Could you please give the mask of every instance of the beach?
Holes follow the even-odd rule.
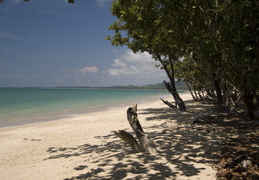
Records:
[[[148,103],[138,103],[138,118],[144,130],[157,145],[160,154],[153,155],[142,153],[134,153],[129,146],[114,135],[112,131],[124,130],[132,134],[132,130],[127,120],[126,113],[128,106],[118,107],[101,111],[84,114],[74,117],[68,117],[51,121],[28,124],[19,126],[0,128],[0,147],[1,151],[0,160],[0,179],[7,180],[13,180],[22,179],[26,180],[35,179],[41,180],[60,179],[180,179],[184,180],[189,179],[215,179],[216,171],[211,168],[210,163],[213,159],[212,149],[217,152],[217,140],[215,135],[202,134],[190,124],[191,119],[199,113],[199,107],[192,103],[190,104],[188,112],[178,112],[169,108],[160,100],[156,100]],[[180,95],[184,101],[191,101],[191,94],[185,93]]]

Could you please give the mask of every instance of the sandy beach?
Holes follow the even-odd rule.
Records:
[[[181,180],[194,179],[215,179],[215,171],[211,168],[210,163],[213,159],[212,149],[217,152],[217,140],[216,135],[203,134],[190,124],[191,119],[199,113],[199,106],[194,103],[189,103],[187,112],[178,112],[170,109],[159,100],[153,102],[138,104],[138,117],[144,130],[157,145],[160,153],[156,155],[151,155],[143,153],[134,153],[129,147],[111,132],[117,130],[125,130],[132,133],[132,131],[126,117],[126,111],[128,107],[122,107],[53,121],[37,123],[14,127],[0,128],[0,179],[5,180],[16,180],[20,179],[29,180],[37,180],[82,179],[177,179]],[[191,100],[190,94],[183,94],[181,97],[186,101]]]

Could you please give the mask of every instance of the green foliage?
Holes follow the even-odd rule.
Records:
[[[169,79],[175,76],[192,84],[192,87],[199,89],[209,89],[213,94],[216,89],[219,102],[223,85],[231,89],[238,89],[245,99],[245,93],[257,92],[259,88],[259,2],[256,0],[209,0],[205,1],[195,0],[190,1],[184,0],[151,0],[147,1],[135,0],[117,0],[113,2],[111,10],[114,16],[117,16],[118,20],[108,28],[115,31],[115,35],[112,37],[108,36],[106,40],[110,40],[113,45],[119,46],[126,45],[135,52],[140,51],[146,51],[153,55],[154,59],[159,61],[169,76]]]

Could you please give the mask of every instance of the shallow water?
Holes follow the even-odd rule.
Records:
[[[147,101],[153,100],[157,100],[161,97],[170,95],[166,91],[150,90],[134,90],[112,89],[71,89],[49,88],[0,88],[0,127],[11,126],[43,121],[52,120],[59,118],[73,116],[90,112],[117,107],[128,105],[137,104]]]

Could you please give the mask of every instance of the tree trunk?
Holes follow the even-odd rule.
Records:
[[[217,98],[217,102],[219,106],[223,104],[223,100],[220,84],[220,79],[216,78],[216,73],[212,73],[212,75],[214,86],[216,93]]]
[[[199,100],[195,97],[189,84],[187,81],[184,81],[188,88],[189,92],[190,92],[193,99],[193,100],[197,101]]]
[[[208,98],[215,99],[215,95],[213,91],[213,90],[210,89],[212,88],[206,88],[207,97],[208,96],[210,97]]]
[[[205,100],[201,94],[201,90],[198,90],[197,94],[198,94],[200,101],[205,101]]]
[[[254,120],[255,118],[254,112],[255,108],[253,100],[254,98],[253,93],[248,91],[248,90],[244,88],[242,91],[243,91],[242,94],[242,98],[246,108],[246,112],[248,117],[250,120]]]
[[[233,91],[231,95],[230,93],[230,102],[232,103],[231,107],[232,109],[236,109],[238,105],[242,98],[242,97],[239,93],[239,96],[237,92],[234,92],[233,94]]]
[[[194,90],[194,94],[197,100],[197,101],[201,101],[202,100],[198,97],[197,92],[197,90]]]
[[[222,85],[223,89],[222,87],[223,97],[223,101],[224,105],[228,107],[229,105],[230,107],[230,95],[229,91],[227,87],[227,83],[225,79],[223,81],[223,87]]]
[[[144,132],[139,122],[137,114],[137,105],[128,108],[127,113],[127,117],[128,121],[136,135],[138,140],[138,143],[137,141],[133,136],[126,132],[122,130],[118,131],[119,132],[114,131],[115,135],[119,137],[124,141],[130,145],[132,149],[136,152],[141,152],[143,151],[154,154],[158,152],[158,151],[155,144]]]
[[[185,105],[183,101],[180,97],[178,93],[175,85],[174,70],[174,64],[172,58],[168,57],[170,58],[166,61],[162,60],[161,56],[157,55],[157,57],[159,61],[163,67],[170,81],[170,83],[169,83],[165,81],[164,80],[164,84],[167,89],[172,95],[173,96],[175,101],[177,105],[181,112],[182,111],[186,111],[186,109]],[[170,66],[168,68],[168,62]]]
[[[256,100],[256,106],[259,107],[259,97],[256,92],[256,91],[255,89],[253,93]]]
[[[185,105],[183,101],[180,97],[177,91],[174,83],[172,84],[173,83],[169,83],[165,81],[164,80],[164,84],[167,89],[172,95],[173,96],[178,107],[180,111],[186,111],[186,109]]]
[[[162,99],[163,98],[160,98],[164,104],[168,105],[169,107],[174,109],[175,108],[177,107],[171,104],[171,103],[167,101]]]

